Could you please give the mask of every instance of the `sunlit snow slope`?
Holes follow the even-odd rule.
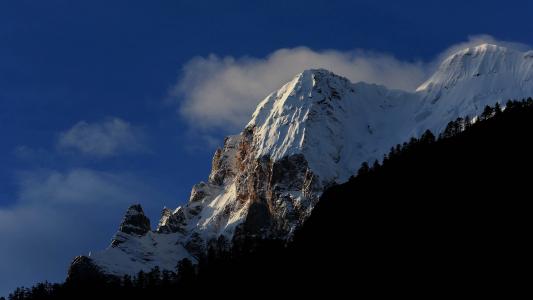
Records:
[[[226,138],[224,146],[215,153],[209,180],[194,186],[188,204],[173,210],[165,209],[156,231],[151,231],[140,208],[129,210],[118,233],[109,248],[86,259],[76,259],[74,264],[88,261],[104,273],[117,275],[134,273],[140,270],[148,271],[155,266],[173,270],[178,260],[188,258],[195,261],[203,255],[209,247],[226,248],[249,237],[273,238],[287,239],[308,216],[325,188],[332,184],[344,182],[357,171],[362,162],[381,158],[394,145],[404,142],[428,129],[437,134],[452,120],[460,116],[477,116],[485,106],[512,99],[520,99],[533,95],[533,53],[518,51],[495,45],[485,44],[459,51],[444,60],[436,72],[414,92],[391,90],[383,86],[364,83],[353,83],[326,70],[307,70],[261,101],[242,133]]]

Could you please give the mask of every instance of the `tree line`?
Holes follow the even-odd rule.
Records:
[[[195,297],[215,294],[223,296],[228,292],[236,294],[254,290],[261,295],[282,289],[297,291],[296,295],[322,288],[331,292],[348,290],[352,293],[366,289],[377,292],[386,287],[398,292],[415,284],[416,291],[443,283],[439,290],[452,288],[449,279],[463,279],[474,288],[477,277],[486,281],[497,279],[499,284],[506,281],[499,274],[518,281],[499,259],[500,255],[511,261],[521,259],[521,251],[514,237],[521,236],[528,227],[515,225],[523,219],[520,214],[529,211],[521,208],[525,202],[516,201],[528,186],[522,170],[533,167],[532,150],[527,136],[533,131],[533,98],[520,101],[508,101],[503,108],[498,104],[486,107],[478,118],[463,117],[450,122],[438,137],[428,130],[419,137],[393,147],[381,161],[365,162],[348,182],[326,190],[309,218],[288,244],[273,240],[245,240],[228,250],[212,246],[196,266],[189,259],[181,260],[173,271],[156,269],[122,277],[104,276],[87,280],[69,280],[60,284],[44,282],[29,288],[18,288],[8,296],[8,300],[51,299],[145,299]],[[467,272],[461,271],[465,266],[474,266]]]
[[[382,162],[375,160],[371,166],[368,162],[363,162],[354,177],[368,174],[371,170],[378,170],[383,164],[387,164],[391,160],[401,160],[402,154],[411,151],[416,151],[424,148],[425,146],[437,142],[435,141],[450,139],[457,136],[470,128],[478,126],[483,126],[485,122],[494,118],[499,118],[502,114],[511,115],[515,113],[533,109],[533,98],[530,97],[522,100],[508,100],[504,108],[497,102],[492,106],[486,105],[483,111],[478,118],[473,119],[469,116],[459,117],[455,120],[449,122],[443,131],[436,137],[430,130],[426,130],[419,138],[412,137],[409,141],[402,144],[398,144],[390,149],[389,153],[384,155]]]

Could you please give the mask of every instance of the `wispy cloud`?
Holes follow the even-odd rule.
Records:
[[[67,268],[74,255],[85,254],[90,250],[102,249],[106,247],[120,221],[120,217],[129,204],[136,202],[146,203],[149,199],[158,198],[158,193],[145,184],[141,179],[129,174],[97,171],[86,169],[74,169],[69,171],[43,170],[22,172],[18,174],[19,193],[15,203],[9,207],[0,207],[0,236],[3,240],[0,244],[0,295],[5,294],[14,287],[20,285],[29,285],[42,280],[62,281],[65,277]]]
[[[363,81],[371,83],[382,84],[390,88],[412,90],[428,78],[442,59],[459,49],[484,43],[495,43],[514,48],[527,48],[526,45],[498,40],[490,35],[475,35],[469,37],[466,41],[453,45],[429,61],[404,61],[387,54],[371,52],[363,50],[345,51],[330,50],[324,51],[317,51],[304,47],[277,50],[263,58],[245,57],[238,58],[213,55],[206,57],[197,57],[189,61],[182,70],[182,75],[172,90],[171,97],[179,104],[181,116],[194,128],[208,135],[207,131],[215,129],[229,133],[239,131],[248,120],[259,101],[280,87],[301,71],[311,68],[324,68],[346,77],[353,82]]]
[[[18,187],[18,191],[12,205],[0,208],[0,236],[4,242],[0,243],[0,296],[20,285],[29,285],[42,280],[63,281],[69,264],[73,256],[105,248],[117,227],[123,212],[131,203],[143,203],[148,210],[163,197],[160,192],[150,187],[146,180],[132,174],[114,171],[102,171],[86,168],[69,168],[68,164],[65,170],[33,168],[25,171],[19,171],[15,177]],[[14,149],[13,153],[18,159],[38,165],[52,156],[61,157],[66,152],[99,158],[118,157],[122,155],[147,151],[145,132],[120,118],[109,118],[99,122],[89,123],[82,120],[69,129],[59,134],[56,149],[49,151],[44,149],[19,146]],[[159,207],[151,209],[159,211]]]
[[[100,122],[90,123],[84,121],[80,121],[68,130],[60,134],[58,145],[59,149],[77,151],[85,155],[102,158],[114,156],[119,154],[143,152],[147,150],[145,143],[145,136],[142,130],[119,118],[110,118]]]
[[[180,111],[181,115],[196,128],[205,129],[216,127],[231,130],[236,130],[246,123],[258,102],[268,94],[280,87],[298,73],[308,68],[325,68],[348,78],[353,82],[364,81],[386,85],[390,87],[410,90],[415,88],[426,77],[425,68],[421,62],[403,62],[390,55],[369,52],[361,50],[346,52],[333,50],[323,51],[317,51],[304,47],[286,49],[280,49],[263,58],[249,58],[220,57],[215,55],[194,58],[184,66],[182,76],[178,83],[173,90],[173,97],[185,99],[181,102]]]
[[[74,169],[66,172],[62,172],[55,170],[48,170],[26,171],[18,173],[19,195],[19,201],[26,203],[39,203],[46,202],[47,205],[56,204],[87,204],[96,203],[100,206],[122,202],[129,202],[136,201],[135,191],[140,189],[130,190],[132,184],[139,184],[135,178],[131,175],[109,172],[97,171],[89,169]]]

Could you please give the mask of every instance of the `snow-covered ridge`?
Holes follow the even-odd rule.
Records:
[[[501,73],[506,73],[516,75],[526,75],[530,70],[532,62],[529,52],[523,53],[519,51],[496,45],[490,44],[484,44],[473,47],[464,49],[457,52],[445,59],[441,64],[438,70],[425,82],[419,86],[416,90],[418,92],[430,89],[438,89],[444,87],[448,89],[452,88],[458,82],[469,78]]]
[[[445,125],[442,120],[450,120],[461,115],[467,115],[474,116],[479,114],[486,104],[492,105],[496,102],[502,102],[512,99],[517,99],[533,95],[533,60],[532,51],[524,52],[492,44],[484,44],[460,50],[444,60],[436,72],[425,82],[417,88],[416,92],[422,100],[419,108],[415,113],[420,128],[426,127],[436,131],[441,131]]]
[[[484,44],[459,51],[444,60],[436,72],[415,91],[400,91],[373,84],[351,82],[326,70],[306,70],[260,102],[250,121],[240,134],[226,138],[223,148],[216,150],[209,179],[194,186],[188,203],[173,210],[164,209],[156,231],[151,231],[140,206],[130,208],[111,246],[107,249],[93,255],[90,259],[102,272],[115,275],[132,274],[140,270],[148,271],[157,265],[164,269],[173,269],[179,259],[188,258],[194,261],[201,257],[208,247],[228,247],[246,237],[280,238],[287,239],[308,216],[325,188],[334,183],[344,182],[356,172],[362,162],[381,158],[393,146],[429,129],[436,133],[440,132],[450,120],[467,115],[473,117],[481,113],[485,105],[533,96],[533,52],[522,52],[495,45]]]
[[[363,160],[379,159],[382,155],[380,148],[388,149],[392,143],[401,142],[405,135],[396,135],[396,131],[409,130],[413,127],[404,117],[412,111],[418,99],[416,95],[371,84],[361,83],[353,84],[346,79],[326,70],[307,70],[297,76],[278,91],[270,95],[259,104],[247,126],[255,130],[255,146],[258,150],[255,157],[268,156],[275,160],[297,154],[303,154],[313,171],[324,183],[341,182],[348,179]]]

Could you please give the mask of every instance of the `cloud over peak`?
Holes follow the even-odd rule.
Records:
[[[180,108],[181,115],[199,129],[220,128],[236,130],[246,123],[258,102],[272,92],[279,88],[297,74],[307,69],[316,68],[324,68],[346,77],[353,82],[364,81],[385,85],[389,87],[407,90],[412,90],[425,79],[427,75],[421,62],[407,62],[399,60],[390,55],[370,52],[361,50],[343,52],[335,50],[317,51],[304,47],[297,47],[277,50],[264,58],[255,58],[247,57],[239,58],[211,55],[207,57],[197,57],[188,62],[184,67],[182,76],[173,91],[173,97],[183,97]]]
[[[304,70],[314,68],[325,68],[354,82],[362,81],[384,85],[389,88],[413,91],[430,76],[443,59],[460,49],[486,43],[491,43],[522,50],[529,47],[523,44],[498,40],[490,35],[472,35],[465,41],[451,46],[435,56],[435,59],[428,61],[408,61],[400,60],[391,55],[362,50],[346,51],[331,50],[317,51],[304,47],[279,49],[263,58],[245,57],[237,58],[229,56],[221,57],[212,54],[206,57],[196,57],[184,65],[179,81],[172,90],[171,97],[179,103],[179,113],[197,131],[221,130],[228,133],[240,130],[249,119],[257,104],[270,93],[276,90],[296,75]]]
[[[151,202],[147,199],[155,199],[163,197],[159,192],[148,185],[144,179],[128,173],[109,171],[99,171],[82,168],[68,170],[31,170],[20,172],[16,176],[18,191],[15,202],[8,207],[0,206],[0,236],[3,240],[0,244],[0,294],[8,293],[6,289],[21,285],[29,286],[38,281],[62,281],[65,277],[65,272],[74,256],[86,253],[91,250],[104,248],[120,223],[120,217],[131,203],[142,201],[144,208],[160,210],[156,201]]]

